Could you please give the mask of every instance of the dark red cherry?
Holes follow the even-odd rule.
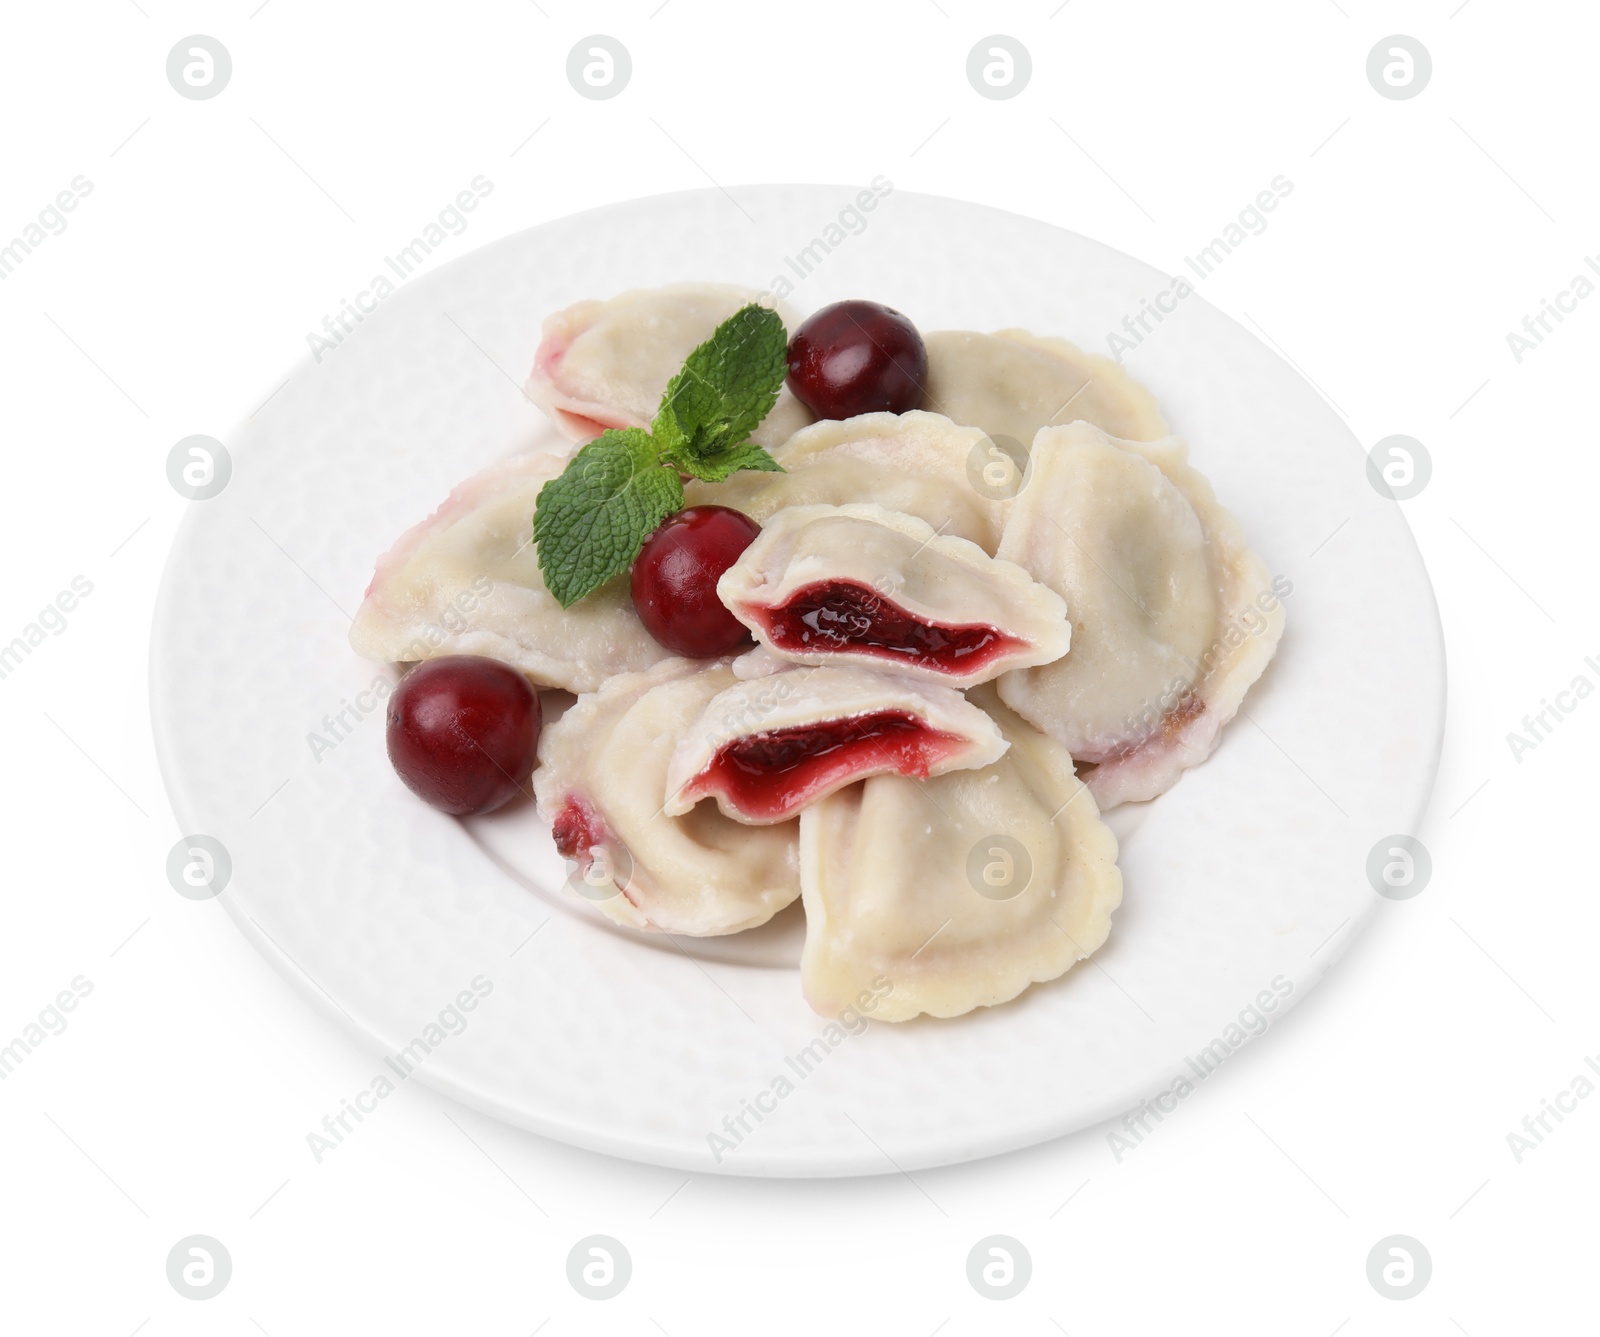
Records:
[[[710,658],[731,652],[747,642],[750,633],[717,598],[717,581],[761,531],[758,524],[743,514],[727,507],[710,505],[687,508],[670,516],[650,535],[630,569],[631,594],[637,611],[647,630],[659,643],[678,654],[692,658]]]
[[[431,806],[455,816],[482,813],[500,807],[521,790],[534,768],[542,718],[539,698],[522,672],[495,660],[470,656],[449,656],[423,662],[407,673],[390,699],[387,715],[387,753],[401,781]]]
[[[821,419],[843,419],[871,412],[903,413],[921,406],[927,378],[927,353],[921,336],[908,317],[885,305],[863,300],[846,300],[824,307],[801,324],[788,344],[788,384],[795,395]]]

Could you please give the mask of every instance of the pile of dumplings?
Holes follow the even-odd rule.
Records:
[[[681,659],[654,641],[634,612],[625,575],[566,609],[545,589],[530,535],[536,498],[581,444],[608,427],[649,426],[670,376],[723,319],[762,295],[726,285],[681,284],[580,303],[548,319],[526,391],[572,444],[520,454],[467,481],[383,557],[350,632],[357,653],[384,663],[460,654],[493,657],[577,699],[542,735],[533,792],[562,852],[610,884],[586,898],[620,925],[676,935],[721,935],[757,927],[799,898],[807,921],[801,987],[815,1011],[833,1017],[870,995],[877,1019],[958,1016],[1059,977],[1105,943],[1123,888],[1105,808],[1155,798],[1208,756],[1279,645],[1285,588],[1271,577],[1144,389],[1113,362],[1023,331],[928,333],[925,409],[818,422],[786,388],[755,434],[785,472],[743,472],[720,484],[688,483],[687,504],[733,506],[761,524],[762,533],[718,583],[719,597],[754,634],[754,650],[715,660]],[[982,653],[955,659],[869,653],[853,642],[786,635],[785,602],[818,582],[869,589],[897,616],[942,627],[981,625],[994,631]],[[728,757],[759,758],[771,738],[836,738],[783,777],[742,788]],[[852,737],[851,720],[897,720],[894,736]]]

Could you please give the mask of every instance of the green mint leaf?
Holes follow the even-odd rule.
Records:
[[[713,458],[745,443],[773,406],[787,374],[787,335],[780,317],[769,308],[750,303],[721,323],[709,339],[695,348],[667,388],[652,428],[662,457],[674,459],[689,473],[688,462]]]
[[[782,466],[762,447],[753,441],[746,442],[702,457],[687,457],[669,453],[663,455],[662,462],[703,481],[712,482],[724,481],[735,472],[746,469],[784,473]]]
[[[666,516],[683,507],[683,486],[676,471],[660,466],[656,442],[641,428],[609,429],[583,447],[560,475],[546,483],[537,497],[533,528],[540,570],[549,591],[567,608],[627,569],[646,539]]]

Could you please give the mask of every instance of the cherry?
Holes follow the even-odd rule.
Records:
[[[749,632],[716,596],[717,581],[761,531],[758,524],[740,512],[723,506],[709,505],[686,508],[668,517],[645,542],[629,573],[633,602],[646,629],[663,646],[688,658],[710,658],[723,655],[747,642]]]
[[[498,661],[474,656],[447,656],[423,662],[408,673],[390,698],[387,714],[387,751],[398,776],[415,794],[437,809],[458,816],[491,811],[503,805],[522,788],[534,768],[542,718],[539,698],[522,673]]]
[[[864,300],[846,300],[824,307],[801,324],[788,344],[788,384],[795,395],[821,419],[842,419],[877,411],[901,413],[918,408],[924,395],[928,364],[924,342],[910,319],[888,306]]]

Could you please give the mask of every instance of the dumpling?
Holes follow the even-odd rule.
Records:
[[[999,695],[1019,714],[1060,741],[1079,762],[1095,765],[1085,777],[1101,808],[1153,798],[1211,753],[1242,700],[1275,653],[1284,625],[1281,587],[1246,544],[1240,525],[1217,501],[1209,483],[1187,463],[1187,447],[1174,437],[1150,444],[1116,440],[1083,422],[1041,431],[1034,445],[1032,475],[1016,501],[999,551],[1065,597],[1074,623],[1071,651],[1050,665],[1013,671],[998,680]]]
[[[841,505],[870,499],[889,509],[921,518],[938,532],[967,539],[992,555],[1003,527],[1005,506],[973,486],[993,447],[978,428],[959,426],[939,414],[913,410],[905,414],[871,413],[841,421],[823,420],[803,429],[772,452],[786,473],[743,472],[718,485],[692,482],[686,485],[687,505],[720,504],[738,509],[763,523],[783,507],[819,504]]]
[[[595,690],[614,673],[644,669],[670,656],[647,632],[633,609],[625,575],[564,610],[543,583],[532,541],[533,512],[540,488],[566,466],[565,452],[544,449],[509,458],[461,484],[434,514],[404,534],[381,559],[349,632],[350,645],[364,658],[401,663],[454,654],[481,655],[519,667],[538,683],[579,692]]]
[[[856,780],[886,772],[923,778],[957,769],[987,766],[1003,754],[1007,746],[992,720],[957,691],[865,669],[842,667],[795,668],[753,681],[739,681],[713,697],[676,746],[667,770],[665,811],[669,816],[686,813],[709,795],[727,816],[751,824],[786,820],[806,806]]]
[[[967,539],[937,534],[929,523],[873,503],[795,506],[778,511],[718,582],[718,597],[771,654],[800,664],[857,663],[955,687],[969,687],[1013,668],[1048,663],[1066,653],[1071,638],[1063,599],[1012,563],[996,560]]]
[[[645,673],[616,675],[597,693],[584,695],[542,734],[533,786],[539,811],[551,824],[559,852],[578,861],[586,884],[583,894],[611,919],[632,928],[695,936],[728,935],[763,923],[799,896],[796,824],[751,826],[726,818],[712,803],[678,816],[662,811],[668,765],[685,720],[696,718],[712,698],[736,682],[726,664],[671,659]]]
[[[800,820],[801,879],[807,929],[800,973],[808,1004],[824,1016],[836,1016],[869,993],[878,995],[873,1017],[896,1022],[924,1013],[943,1018],[1009,1001],[1033,983],[1055,979],[1104,944],[1122,892],[1115,837],[1102,821],[1066,750],[1003,707],[987,685],[972,694],[990,710],[1010,748],[986,769],[954,772],[925,782],[884,775],[840,791],[803,811]]]
[[[1026,449],[1042,427],[1087,420],[1114,436],[1136,440],[1155,440],[1170,432],[1152,394],[1110,359],[1086,353],[1063,339],[1043,338],[1015,329],[986,334],[967,331],[936,331],[923,336],[929,359],[925,407]]]
[[[575,441],[586,441],[613,427],[650,427],[668,383],[696,346],[708,339],[722,321],[750,302],[775,305],[760,293],[731,285],[684,283],[626,292],[605,301],[583,301],[547,317],[525,393],[550,415],[560,431]],[[771,450],[814,417],[785,387],[770,413],[751,438]],[[780,310],[787,327],[794,323]]]
[[[758,644],[733,660],[732,668],[735,676],[742,680],[753,680],[767,677],[789,670],[793,665],[791,661],[780,658],[763,645]]]

